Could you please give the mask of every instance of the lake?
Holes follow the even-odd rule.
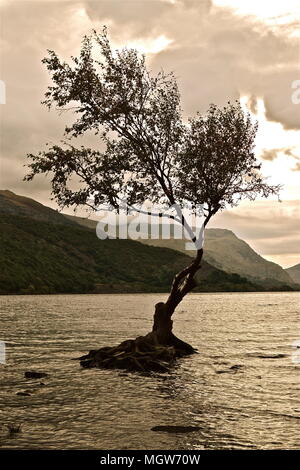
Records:
[[[300,389],[299,371],[300,353],[299,309],[300,293],[240,293],[190,294],[182,303],[174,316],[174,333],[198,349],[199,354],[181,359],[172,373],[147,376],[107,370],[81,369],[79,363],[73,359],[93,349],[145,334],[151,329],[154,303],[165,300],[166,294],[16,296],[1,296],[0,339],[6,343],[6,364],[0,364],[0,447],[12,449],[255,449],[299,449]],[[152,427],[162,425],[198,426],[199,430],[189,434],[173,434],[151,431]],[[35,380],[24,378],[24,372],[30,370],[43,371],[49,374],[47,378]],[[8,424],[20,424],[23,431],[9,437],[7,430]],[[16,394],[25,391],[31,395],[25,396]]]

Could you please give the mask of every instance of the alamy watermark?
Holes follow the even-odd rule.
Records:
[[[189,250],[202,249],[204,240],[204,228],[205,214],[202,206],[191,208],[187,207],[183,209],[177,204],[164,208],[146,202],[141,205],[135,206],[131,206],[127,204],[127,200],[123,198],[116,213],[111,206],[97,208],[97,212],[103,215],[97,225],[96,230],[97,237],[102,240],[107,239],[130,239],[134,240],[143,239],[180,239],[185,240],[185,249]]]
[[[291,88],[294,90],[291,95],[291,99],[293,104],[297,105],[300,104],[300,80],[298,79],[299,80],[294,80],[291,84]],[[299,63],[300,61],[300,42],[299,45],[299,49],[298,47],[299,53]]]
[[[292,82],[292,88],[296,90],[292,93],[291,100],[292,98],[292,103],[296,105],[300,104],[300,80],[296,80]]]

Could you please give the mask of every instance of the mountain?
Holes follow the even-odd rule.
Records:
[[[19,196],[9,191],[0,191],[0,206],[1,242],[0,260],[2,267],[0,278],[0,293],[115,292],[168,292],[174,274],[189,263],[193,252],[184,250],[184,240],[99,240],[95,234],[96,220],[64,215],[29,198]],[[295,287],[288,274],[277,265],[268,262],[258,255],[245,243],[228,230],[208,229],[206,233],[206,258],[197,276],[199,282],[198,291],[244,291],[267,290],[291,290]]]
[[[30,198],[18,195],[8,190],[0,190],[0,215],[4,214],[7,215],[14,215],[32,218],[32,219],[57,224],[73,226],[77,223],[71,219],[67,218],[62,214]]]
[[[151,247],[132,240],[99,240],[94,233],[97,222],[88,219],[63,215],[29,198],[19,196],[10,191],[0,191],[0,261],[1,265],[0,278],[0,293],[74,293],[97,292],[168,292],[174,275],[191,261],[185,253],[174,252],[170,249]],[[230,275],[205,263],[198,275],[199,291],[227,291],[258,290],[258,286],[236,275]]]
[[[63,214],[64,217],[70,221],[79,225],[85,228],[93,230],[95,232],[98,222],[92,219],[86,217],[82,217],[65,214]]]
[[[291,277],[294,282],[300,284],[300,263],[289,268],[285,269],[285,272]]]
[[[1,293],[48,293],[108,291],[117,291],[121,292],[132,291],[157,291],[165,289],[171,282],[173,274],[187,263],[186,256],[182,254],[175,255],[171,250],[144,246],[137,242],[129,240],[99,240],[93,232],[79,227],[60,224],[55,224],[14,215],[0,215],[1,236],[0,240],[1,246],[0,260],[2,267],[0,277]]]
[[[266,288],[280,286],[280,284],[292,285],[296,282],[289,272],[277,264],[273,262],[268,261],[258,254],[244,241],[238,238],[232,231],[225,229],[213,229],[205,229],[204,260],[214,267],[231,274],[236,273],[252,281],[262,283]],[[149,237],[145,239],[139,239],[140,242],[148,245],[173,249],[181,252],[189,256],[194,256],[194,250],[186,250],[186,240],[180,239],[152,239]],[[95,230],[97,222],[91,219],[68,216],[72,220],[79,224]]]
[[[268,261],[258,254],[244,241],[238,238],[232,231],[224,229],[213,229],[205,229],[204,256],[204,260],[213,266],[228,273],[235,273],[243,276],[252,281],[261,283],[267,287],[275,287],[281,284],[293,285],[295,281],[290,276],[283,268],[275,263]],[[190,256],[193,256],[194,251],[185,249],[186,240],[176,239],[164,240],[146,239],[141,241],[142,243],[154,246],[168,247],[185,253]]]
[[[273,280],[284,283],[293,283],[291,278],[282,267],[273,262],[268,261],[258,254],[244,241],[238,238],[232,231],[223,229],[208,229],[205,239],[205,260],[215,266],[228,272],[242,274],[249,279],[258,280]]]
[[[174,274],[190,263],[190,258],[184,254],[165,248],[160,248],[144,245],[136,241],[115,239],[99,240],[93,231],[74,225],[55,224],[34,219],[10,214],[6,215],[1,214],[0,219],[0,265],[0,294],[14,293],[27,294],[54,293],[143,292],[168,292],[173,278]],[[259,290],[258,286],[237,275],[227,274],[204,262],[198,276],[199,286],[198,291],[248,291]]]

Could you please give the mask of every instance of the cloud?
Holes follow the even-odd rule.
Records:
[[[254,95],[253,95],[249,97],[247,104],[250,111],[255,115],[259,114],[258,113],[258,100],[256,96]]]
[[[300,171],[300,157],[294,152],[292,148],[275,148],[273,149],[263,149],[262,154],[261,152],[260,158],[263,160],[272,162],[273,161],[281,154],[285,155],[287,157],[291,157],[297,161],[294,167],[291,168],[291,171],[296,172]]]
[[[293,152],[293,148],[289,147],[287,148],[279,148],[267,149],[263,149],[263,150],[260,156],[263,160],[273,161],[274,160],[278,157],[279,153],[282,153],[287,156],[290,157],[294,158],[298,160],[300,159],[297,154]]]
[[[156,70],[163,66],[167,70],[174,70],[180,81],[185,109],[188,115],[198,109],[204,112],[212,101],[222,105],[228,98],[235,99],[244,94],[253,96],[252,105],[255,106],[255,97],[260,95],[265,101],[267,117],[271,120],[281,122],[286,129],[300,129],[299,108],[291,102],[292,93],[291,84],[299,76],[299,47],[298,40],[287,35],[285,26],[275,31],[252,17],[235,16],[230,9],[214,7],[211,1],[176,2],[172,3],[162,2],[143,2],[144,11],[134,2],[111,2],[93,2],[85,1],[85,8],[92,21],[98,23],[109,21],[111,36],[124,43],[133,37],[156,37],[163,34],[172,41],[171,45],[153,58],[152,65]]]
[[[22,183],[22,178],[26,172],[24,165],[26,161],[26,154],[30,152],[34,153],[43,148],[46,142],[56,142],[61,138],[65,122],[55,112],[49,113],[45,107],[41,106],[41,100],[49,82],[49,78],[41,61],[46,54],[47,49],[53,48],[63,55],[78,52],[80,45],[79,37],[86,32],[86,25],[78,15],[78,6],[72,3],[48,2],[44,4],[36,2],[13,2],[5,4],[2,8],[2,20],[3,24],[1,42],[2,49],[1,58],[1,77],[6,85],[6,103],[2,108],[1,129],[3,137],[1,145],[1,186],[10,188],[17,191],[27,192],[28,183]],[[31,190],[35,193],[35,183]]]
[[[261,158],[264,160],[272,161],[277,158],[278,154],[278,153],[282,151],[282,149],[264,149],[261,155]]]
[[[300,171],[300,162],[297,162],[295,166],[292,170],[293,171]]]

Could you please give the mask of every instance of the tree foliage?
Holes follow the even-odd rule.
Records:
[[[186,122],[183,120],[180,102],[180,95],[174,75],[161,72],[153,77],[147,69],[145,57],[133,49],[112,50],[105,27],[100,34],[95,33],[83,39],[80,55],[72,58],[70,64],[60,60],[54,51],[49,51],[49,56],[43,60],[52,78],[52,84],[46,93],[44,104],[62,111],[68,110],[73,112],[75,117],[73,124],[65,128],[65,143],[52,146],[36,155],[31,155],[30,172],[25,178],[30,181],[37,173],[51,173],[53,196],[61,206],[89,204],[96,208],[102,204],[109,204],[115,208],[119,208],[120,200],[126,198],[130,206],[136,206],[147,200],[169,206],[183,207],[187,204],[195,210],[200,204],[204,210],[207,223],[211,216],[227,205],[233,205],[243,198],[255,199],[259,195],[266,197],[278,192],[279,187],[269,185],[260,174],[260,166],[254,154],[254,144],[257,126],[237,102],[219,109],[213,104],[205,115],[198,114]],[[71,140],[91,131],[100,137],[99,148],[74,147]],[[72,179],[75,175],[80,178],[80,186],[75,191],[72,187]]]

